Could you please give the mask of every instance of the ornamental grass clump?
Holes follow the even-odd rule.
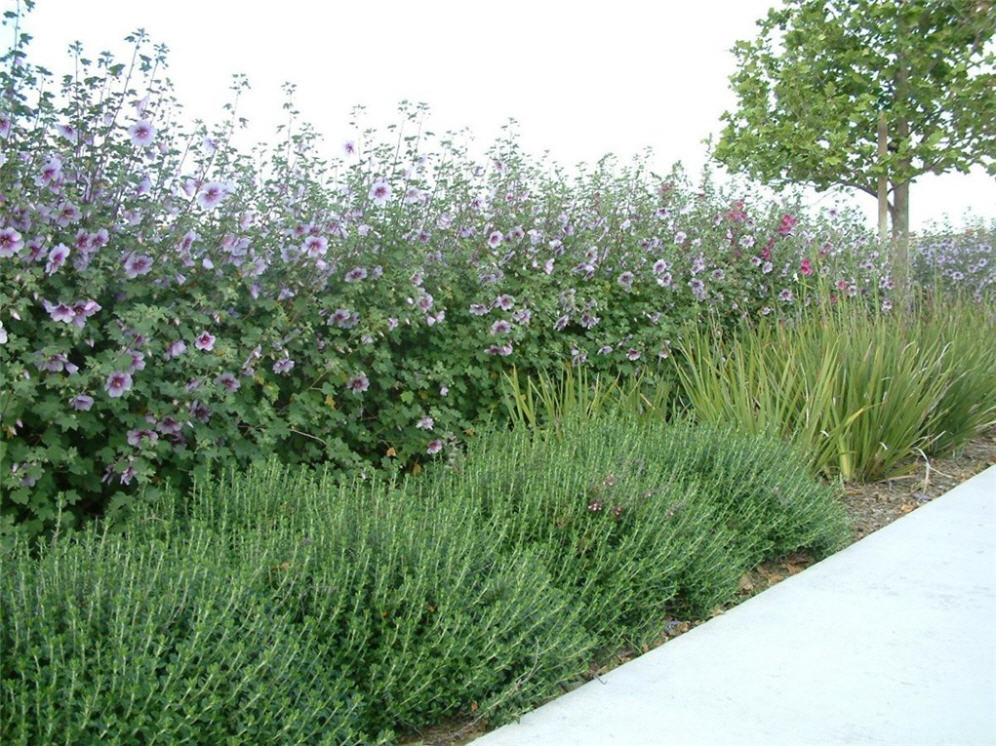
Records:
[[[917,457],[944,454],[996,422],[996,352],[982,341],[996,334],[996,313],[977,303],[938,298],[932,305],[915,306],[909,316],[864,311],[856,307],[814,309],[789,322],[743,327],[737,334],[722,336],[713,330],[693,329],[683,338],[678,371],[694,417],[705,422],[727,422],[751,433],[773,432],[798,445],[816,473],[848,480],[870,481],[908,472]]]

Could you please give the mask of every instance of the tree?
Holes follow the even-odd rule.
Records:
[[[822,191],[836,185],[855,188],[880,199],[880,230],[884,235],[886,211],[891,216],[892,236],[897,246],[897,270],[905,270],[905,248],[909,225],[909,186],[920,174],[965,171],[980,164],[996,175],[996,70],[993,40],[996,29],[996,9],[992,0],[788,0],[759,21],[760,35],[755,41],[738,41],[733,48],[739,67],[730,79],[740,109],[722,116],[726,124],[713,156],[723,164],[773,186],[802,182]]]

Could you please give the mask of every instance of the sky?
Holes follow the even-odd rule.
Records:
[[[61,74],[70,70],[67,44],[78,39],[90,55],[108,49],[123,61],[131,50],[122,38],[140,27],[169,48],[169,76],[190,118],[221,122],[233,74],[244,72],[253,88],[238,105],[250,122],[245,142],[275,142],[274,127],[282,120],[283,82],[297,85],[296,108],[325,138],[331,156],[350,135],[348,117],[355,104],[367,107],[368,121],[380,129],[397,120],[397,103],[404,99],[430,105],[429,128],[438,133],[468,127],[483,151],[510,118],[517,120],[523,150],[537,156],[546,151],[560,164],[593,163],[609,151],[624,161],[650,146],[657,171],[666,173],[676,160],[698,176],[706,159],[705,138],[722,130],[721,114],[737,105],[728,83],[737,62],[730,50],[736,40],[756,37],[756,22],[776,0],[613,0],[609,2],[542,0],[381,0],[374,2],[327,0],[158,0],[40,0],[26,19],[26,30],[33,35],[28,59]],[[996,220],[996,180],[980,169],[972,173],[922,177],[911,189],[911,226],[915,231],[948,217],[955,227],[963,226],[965,214]],[[863,210],[872,226],[877,205],[871,197],[844,198],[812,194],[812,204],[852,203]],[[0,0],[6,10],[15,0]]]

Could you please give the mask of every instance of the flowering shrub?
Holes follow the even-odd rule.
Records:
[[[228,124],[185,128],[162,70],[165,50],[136,32],[131,63],[121,65],[106,53],[90,59],[75,47],[75,71],[56,87],[49,73],[26,62],[24,35],[2,60],[1,85],[8,93],[0,110],[0,490],[2,516],[37,530],[55,516],[56,496],[84,513],[126,507],[136,485],[182,484],[220,463],[243,463],[270,453],[289,463],[330,463],[343,473],[450,458],[456,444],[500,403],[499,374],[515,363],[524,374],[568,361],[610,373],[661,372],[680,327],[707,314],[726,324],[745,316],[783,315],[814,300],[818,286],[831,288],[834,300],[888,294],[888,270],[845,216],[807,217],[800,207],[750,202],[709,190],[697,194],[677,168],[667,180],[651,175],[642,160],[622,168],[609,157],[572,177],[522,156],[512,130],[492,147],[486,166],[470,160],[455,135],[437,140],[422,130],[426,107],[402,104],[403,124],[389,128],[396,141],[379,141],[374,130],[360,128],[335,159],[319,158],[317,133],[295,121],[290,87],[286,106],[291,120],[282,145],[242,154],[230,145],[245,80],[235,78]]]
[[[958,234],[949,229],[942,232],[932,231],[918,240],[912,255],[912,266],[918,283],[926,287],[935,287],[945,292],[963,294],[978,302],[991,298],[996,285],[996,226],[986,227],[981,221]]]

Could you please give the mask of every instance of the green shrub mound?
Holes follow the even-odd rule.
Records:
[[[313,653],[326,666],[347,672],[369,703],[364,715],[370,727],[411,730],[473,711],[494,720],[502,720],[555,693],[559,683],[575,677],[587,667],[593,643],[576,622],[569,597],[552,586],[548,574],[529,552],[515,547],[501,554],[465,504],[455,501],[427,507],[408,489],[374,481],[342,487],[327,477],[271,465],[221,479],[196,492],[189,519],[214,525],[233,541],[234,555],[251,564],[269,563],[277,577],[272,589],[293,624],[306,626]]]
[[[849,531],[831,488],[813,482],[798,455],[777,440],[740,435],[728,429],[649,422],[606,416],[594,419],[573,417],[562,423],[561,437],[523,429],[486,434],[471,445],[466,462],[430,487],[437,505],[456,503],[472,506],[496,543],[507,549],[530,546],[548,569],[556,585],[576,598],[584,626],[608,648],[640,643],[661,632],[667,612],[698,615],[733,597],[742,573],[760,562],[806,546],[823,556],[842,545]]]
[[[256,593],[268,567],[231,563],[217,535],[201,524],[183,528],[167,523],[155,532],[135,530],[127,536],[92,530],[42,546],[34,557],[26,540],[18,540],[3,560],[0,590],[0,742],[7,744],[114,744],[361,743],[359,708],[361,703],[347,679],[317,666],[302,628],[294,626],[273,595]]]
[[[839,546],[847,530],[832,489],[813,482],[795,453],[777,442],[716,428],[604,417],[566,419],[555,433],[520,428],[477,437],[463,460],[397,484],[370,477],[347,485],[330,475],[271,462],[203,481],[189,495],[171,494],[116,533],[98,525],[42,543],[18,537],[6,551],[0,586],[0,739],[5,743],[384,743],[450,718],[482,717],[496,724],[542,702],[626,645],[641,645],[661,634],[669,616],[701,614],[734,596],[741,573],[765,559],[805,546],[823,554]]]

